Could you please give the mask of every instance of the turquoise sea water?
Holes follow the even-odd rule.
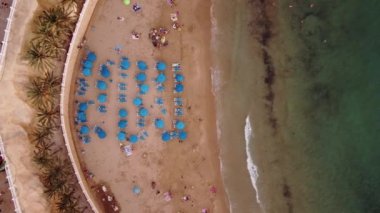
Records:
[[[272,212],[333,213],[337,212],[350,213],[371,213],[380,212],[380,12],[380,1],[372,0],[313,0],[291,0],[277,1],[276,8],[268,6],[270,2],[256,0],[248,1],[238,0],[233,2],[229,1],[215,1],[214,8],[218,28],[214,34],[217,59],[215,82],[221,155],[224,179],[231,206],[231,212]],[[257,184],[258,192],[254,189],[247,161],[247,149],[250,153],[258,173]],[[253,129],[253,134],[248,137],[248,144],[244,137],[247,115]]]
[[[295,58],[288,65],[292,71],[291,77],[285,78],[288,99],[286,100],[288,116],[286,135],[286,143],[292,143],[292,147],[298,147],[297,151],[305,153],[301,169],[295,171],[298,176],[305,177],[304,182],[299,184],[304,186],[309,185],[309,194],[305,194],[304,205],[311,212],[380,212],[380,80],[380,1],[372,0],[359,1],[355,0],[335,1],[321,0],[317,1],[299,1],[294,3],[294,9],[286,12],[292,16],[287,26],[290,30],[292,36],[296,36],[300,49],[298,54],[288,56]],[[310,3],[314,3],[314,7],[310,7]]]

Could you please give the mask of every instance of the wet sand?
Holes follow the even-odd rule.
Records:
[[[216,133],[214,103],[211,91],[210,48],[210,1],[179,2],[177,7],[171,8],[164,2],[153,2],[141,1],[142,11],[134,13],[131,7],[126,7],[120,2],[100,1],[94,14],[85,37],[87,41],[82,56],[87,47],[98,55],[92,77],[88,79],[90,87],[85,98],[73,95],[75,87],[73,82],[71,107],[75,106],[74,101],[95,100],[99,92],[95,87],[95,81],[101,78],[97,71],[99,66],[109,59],[118,63],[121,56],[128,56],[133,66],[127,72],[130,76],[123,81],[119,76],[118,65],[110,66],[113,83],[109,82],[107,109],[106,115],[96,111],[97,103],[87,111],[90,128],[98,125],[105,129],[108,135],[106,139],[100,140],[91,132],[92,142],[84,145],[77,139],[77,151],[82,159],[82,166],[95,175],[91,182],[106,183],[115,196],[123,212],[129,211],[136,212],[200,212],[203,207],[215,212],[228,212],[226,199],[220,174]],[[118,129],[117,125],[119,108],[124,107],[129,111],[127,133],[135,133],[139,130],[136,124],[136,108],[131,103],[137,92],[136,84],[134,77],[137,72],[135,65],[136,60],[145,60],[149,66],[147,81],[151,88],[149,94],[143,96],[144,106],[150,110],[145,129],[149,135],[146,140],[135,145],[133,155],[128,157],[121,152],[116,136]],[[161,116],[165,121],[166,125],[170,130],[173,117],[173,82],[170,64],[180,62],[185,76],[184,109],[184,119],[189,137],[184,143],[174,140],[166,144],[161,141],[161,132],[154,128],[154,119]],[[185,24],[181,32],[171,30],[168,36],[169,46],[158,50],[154,48],[147,37],[149,30],[153,27],[164,26],[171,29],[169,14],[179,10],[180,22]],[[169,66],[166,72],[168,79],[165,85],[166,89],[162,95],[168,114],[162,115],[154,100],[158,95],[151,79],[157,75],[154,65],[157,60],[164,60]],[[118,93],[117,82],[127,82],[127,103],[118,103],[117,98]],[[130,33],[134,30],[143,34],[139,40],[132,40]],[[137,197],[131,192],[134,185],[140,186],[142,191]],[[163,194],[170,191],[174,198],[169,202],[164,200]],[[78,77],[83,77],[80,73],[80,63],[82,58],[78,58],[76,70]],[[114,49],[118,45],[122,46],[120,56]],[[181,200],[184,195],[191,197],[189,201]],[[212,186],[216,187],[217,193],[209,192]],[[156,182],[155,190],[151,188],[151,181]],[[74,117],[75,109],[72,108],[70,116]],[[124,17],[124,21],[117,20],[117,16]],[[194,11],[198,12],[195,19]],[[72,131],[76,131],[74,125]]]

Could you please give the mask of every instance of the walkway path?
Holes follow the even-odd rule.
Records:
[[[0,131],[8,163],[8,178],[14,194],[13,198],[18,200],[20,209],[18,212],[46,212],[48,205],[43,194],[43,187],[36,172],[36,168],[31,159],[33,147],[29,141],[25,130],[26,124],[29,124],[32,116],[32,111],[22,98],[20,92],[25,84],[26,76],[30,75],[33,71],[24,63],[19,59],[23,41],[24,35],[28,29],[28,25],[37,7],[37,1],[23,0],[13,0],[13,4],[9,13],[12,21],[6,26],[7,30],[4,38],[7,42],[3,43],[2,50],[0,57],[0,102]],[[0,4],[5,0],[0,0]]]

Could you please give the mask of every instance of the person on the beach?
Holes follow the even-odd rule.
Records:
[[[140,39],[141,35],[141,33],[138,33],[134,31],[133,30],[131,34],[133,35],[131,35],[132,39],[136,40]]]
[[[134,3],[132,7],[134,11],[135,12],[139,12],[137,11],[141,10],[141,6],[139,6],[136,2],[135,5]]]
[[[124,21],[125,19],[125,17],[118,16],[117,19],[119,21]]]
[[[172,7],[176,6],[175,0],[167,0],[168,4]]]

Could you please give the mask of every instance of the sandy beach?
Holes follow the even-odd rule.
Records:
[[[96,106],[90,106],[87,113],[90,129],[99,126],[107,132],[107,137],[101,141],[94,133],[90,133],[91,143],[84,144],[76,137],[76,148],[82,162],[82,168],[95,176],[88,179],[90,184],[105,184],[114,195],[121,208],[122,212],[196,212],[206,209],[210,212],[228,212],[228,205],[220,173],[216,135],[214,100],[211,92],[210,49],[210,2],[197,0],[190,2],[178,2],[178,6],[172,8],[164,1],[154,3],[146,1],[138,2],[142,9],[135,13],[130,6],[124,6],[121,2],[99,1],[85,36],[85,42],[81,56],[77,60],[76,72],[77,78],[82,78],[81,63],[88,50],[94,51],[97,56],[92,76],[87,79],[90,86],[84,97],[75,95],[76,84],[72,82],[71,94],[72,98],[71,106],[72,132],[78,131],[79,126],[74,124],[76,106],[75,101],[96,100],[99,91],[95,87],[95,82],[101,78],[98,72],[100,65],[110,60],[117,63],[110,67],[112,81],[107,80],[109,87],[107,91],[107,113],[99,113]],[[133,145],[133,155],[127,156],[121,152],[116,135],[119,130],[117,126],[119,108],[125,108],[129,111],[127,133],[135,133],[142,130],[136,126],[137,114],[136,107],[131,104],[138,91],[134,77],[137,73],[136,60],[144,60],[148,63],[147,81],[151,88],[148,94],[142,96],[144,105],[149,111],[150,116],[146,119],[146,126],[142,129],[150,135],[143,141]],[[154,126],[154,118],[161,117],[169,129],[174,118],[172,63],[180,63],[185,77],[184,85],[185,90],[182,96],[184,100],[184,120],[189,136],[182,144],[175,140],[165,143],[161,141],[161,133]],[[149,30],[153,27],[166,27],[170,31],[167,37],[169,45],[160,49],[154,48],[148,37]],[[168,78],[165,84],[166,90],[161,94],[156,91],[152,79],[158,74],[154,67],[158,60],[164,60],[169,67],[165,72]],[[128,57],[133,65],[127,72],[130,77],[124,80],[119,77],[118,64],[122,56]],[[117,84],[120,80],[127,84],[127,103],[119,103]],[[181,32],[171,29],[170,13],[179,13],[179,22],[183,25]],[[162,96],[167,114],[160,114],[160,108],[154,104],[154,98]],[[131,31],[141,32],[141,38],[137,40],[131,38]],[[165,192],[170,192],[173,197],[169,202],[164,199]],[[138,186],[142,191],[137,195],[132,192],[133,186]],[[187,201],[182,200],[184,196],[189,197]],[[198,14],[194,19],[194,10]],[[120,51],[115,51],[116,46]]]

